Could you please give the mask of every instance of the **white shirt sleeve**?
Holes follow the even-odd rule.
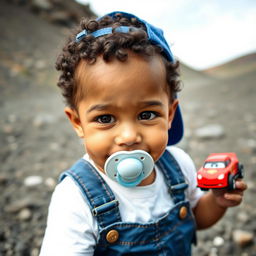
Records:
[[[96,242],[97,232],[97,226],[96,222],[93,218],[88,205],[84,200],[79,189],[73,181],[67,176],[60,184],[58,184],[54,192],[50,203],[46,230],[40,254],[40,256],[48,256],[65,255],[69,256],[74,255],[74,256],[87,255],[85,256],[93,255]]]
[[[173,147],[167,147],[167,148],[173,155],[181,168],[182,171],[184,175],[185,179],[189,186],[186,192],[187,199],[190,201],[191,208],[194,208],[197,204],[199,200],[204,193],[201,189],[197,187],[196,170],[195,166],[192,160],[189,155],[182,150],[182,149],[175,147],[171,146]]]

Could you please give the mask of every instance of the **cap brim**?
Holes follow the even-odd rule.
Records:
[[[168,134],[168,145],[172,145],[176,144],[182,139],[184,130],[183,121],[181,111],[179,105],[178,106],[176,110],[174,118],[172,122],[171,129],[169,129]]]

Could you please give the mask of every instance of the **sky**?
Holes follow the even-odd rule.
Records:
[[[249,53],[256,52],[256,0],[157,0],[95,0],[77,0],[80,2],[89,3],[91,8],[96,14],[100,16],[113,11],[121,11],[130,12],[154,25],[163,29],[167,40],[171,47],[173,54],[182,62],[195,69],[201,70],[224,63],[233,59]]]

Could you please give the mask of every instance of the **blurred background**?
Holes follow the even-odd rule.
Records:
[[[93,17],[115,10],[131,12],[163,29],[174,54],[181,62],[181,77],[184,88],[179,95],[185,124],[185,136],[178,146],[188,152],[195,162],[196,168],[200,168],[208,154],[215,152],[236,152],[245,169],[245,179],[249,187],[245,195],[243,203],[238,207],[230,209],[222,220],[210,229],[198,232],[198,245],[194,249],[194,255],[202,256],[231,255],[239,256],[256,255],[256,203],[255,199],[256,185],[256,109],[255,105],[256,95],[256,36],[255,32],[256,18],[256,4],[255,0],[211,1],[196,0],[130,1],[84,1],[76,2],[72,0],[15,0],[9,1],[1,0],[0,15],[0,141],[1,145],[0,152],[1,161],[0,180],[0,255],[38,255],[44,233],[49,202],[60,173],[83,155],[83,146],[76,136],[63,113],[63,101],[56,85],[58,75],[54,67],[56,58],[62,47],[71,28],[77,24],[82,16]]]

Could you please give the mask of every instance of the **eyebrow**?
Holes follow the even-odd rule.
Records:
[[[158,106],[162,107],[163,105],[163,103],[159,101],[144,101],[141,103],[147,107],[148,106]]]
[[[87,113],[89,113],[96,110],[96,111],[100,111],[105,110],[110,107],[109,106],[108,104],[97,104],[95,105],[94,105],[87,110]]]
[[[97,104],[92,106],[88,109],[87,113],[89,113],[93,111],[102,111],[107,109],[111,107],[111,105],[107,104]],[[140,103],[144,107],[154,106],[158,106],[162,107],[163,105],[163,103],[159,101],[144,101]]]

